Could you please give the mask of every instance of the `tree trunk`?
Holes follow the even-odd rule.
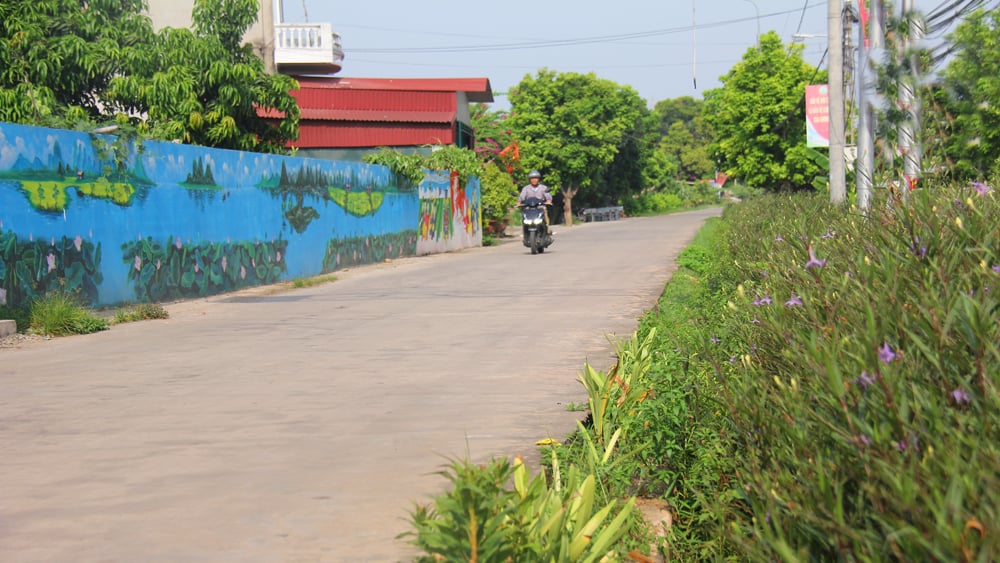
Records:
[[[564,218],[566,226],[573,226],[572,203],[572,199],[578,191],[578,187],[573,187],[567,186],[562,189],[563,194]]]

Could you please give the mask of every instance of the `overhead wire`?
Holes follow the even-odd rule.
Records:
[[[536,49],[543,48],[573,46],[589,44],[619,42],[625,40],[646,38],[679,33],[684,33],[692,30],[693,26],[679,26],[679,27],[659,29],[621,34],[543,41],[452,46],[418,47],[362,48],[349,49],[350,53],[369,54],[422,53],[447,53],[452,52],[465,53],[489,51],[501,49],[506,50]],[[797,9],[762,14],[759,18],[755,17],[739,18],[698,25],[702,28],[717,28],[745,22],[797,12]],[[813,7],[823,5],[820,1],[806,6]]]

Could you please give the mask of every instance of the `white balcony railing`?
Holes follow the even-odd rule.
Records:
[[[339,72],[344,56],[339,35],[333,33],[331,23],[303,24],[275,24],[275,65],[289,67],[302,66],[314,68],[325,68],[332,72]]]

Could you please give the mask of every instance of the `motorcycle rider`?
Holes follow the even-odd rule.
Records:
[[[551,205],[552,201],[552,197],[547,186],[540,182],[541,174],[536,170],[531,170],[528,175],[529,180],[529,184],[523,187],[518,198],[518,207],[520,207],[526,199],[533,197],[544,201],[546,206],[543,217],[547,228],[549,224],[548,210],[547,206]]]

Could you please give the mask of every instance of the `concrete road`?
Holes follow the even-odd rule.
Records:
[[[605,370],[612,362],[606,334],[630,335],[641,313],[652,306],[673,269],[674,258],[713,210],[562,228],[549,252],[532,257],[519,242],[344,271],[333,284],[270,294],[260,289],[167,306],[171,319],[117,326],[104,333],[35,343],[16,350],[0,350],[0,561],[391,561],[411,558],[414,551],[394,536],[407,530],[407,511],[415,500],[424,502],[447,485],[435,472],[456,456],[533,455],[535,440],[568,434],[583,413],[566,411],[568,403],[586,403],[585,391],[575,379],[586,360]]]

